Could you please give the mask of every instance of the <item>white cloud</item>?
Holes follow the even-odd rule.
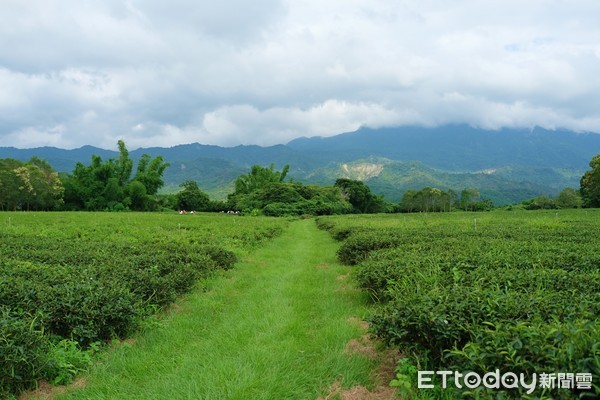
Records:
[[[365,126],[462,123],[491,128],[538,125],[600,132],[600,27],[597,23],[600,3],[592,0],[569,2],[550,0],[517,1],[367,0],[262,0],[251,3],[234,0],[206,3],[178,0],[167,3],[156,0],[85,2],[70,0],[4,1],[0,34],[0,145],[24,147],[51,144],[63,147],[91,144],[114,148],[115,138],[124,137],[130,146],[170,145],[194,141],[220,145],[284,143],[297,136],[331,135]]]
[[[250,144],[271,145],[286,142],[300,136],[312,135],[329,136],[336,133],[355,130],[362,126],[373,126],[392,125],[404,122],[411,117],[410,113],[399,113],[376,104],[358,103],[352,103],[334,100],[329,100],[321,104],[305,109],[294,107],[277,107],[261,110],[249,105],[239,105],[221,108],[204,116],[202,127],[204,134],[203,138],[226,145],[243,144]]]
[[[14,147],[26,148],[46,146],[63,147],[71,147],[71,144],[68,139],[64,135],[64,126],[58,125],[53,127],[45,128],[27,127],[9,134],[6,138],[8,143],[14,143]]]

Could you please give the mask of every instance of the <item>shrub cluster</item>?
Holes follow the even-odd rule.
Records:
[[[415,224],[394,228],[382,225],[343,221],[329,217],[320,219],[320,226],[333,232],[351,231],[338,253],[340,261],[350,264],[359,264],[355,275],[359,285],[370,293],[375,305],[370,320],[373,331],[386,342],[418,355],[417,364],[426,365],[432,370],[474,371],[482,375],[495,369],[527,375],[558,372],[591,373],[596,380],[600,373],[600,321],[600,249],[593,221],[573,221],[561,223],[546,217],[546,222],[531,215],[527,220],[513,220],[511,224],[503,224],[500,218],[477,229],[472,226],[453,223]],[[483,387],[471,395],[477,398],[521,398],[526,395],[518,389],[490,390]],[[561,389],[548,394],[558,398],[578,398],[582,391]],[[587,395],[599,395],[597,386]]]
[[[13,393],[17,393],[32,386],[39,377],[43,368],[48,347],[48,341],[44,335],[40,319],[22,311],[14,310],[2,305],[0,309],[0,372],[0,398],[8,398]]]
[[[237,260],[236,254],[222,245],[241,250],[278,235],[282,230],[283,222],[263,223],[240,223],[237,218],[219,217],[212,221],[186,219],[174,233],[162,232],[158,226],[151,235],[147,229],[138,230],[131,222],[128,227],[115,214],[104,214],[107,223],[116,225],[109,227],[88,223],[88,234],[69,222],[61,230],[38,223],[39,230],[34,232],[28,228],[4,230],[0,235],[0,305],[0,398],[7,398],[34,385],[41,378],[54,383],[66,383],[90,363],[90,355],[102,342],[125,337],[138,327],[141,319],[172,303],[177,297],[189,291],[198,280],[218,270],[231,268]],[[59,218],[67,214],[56,214],[52,221],[63,223]],[[194,226],[202,227],[195,234]]]

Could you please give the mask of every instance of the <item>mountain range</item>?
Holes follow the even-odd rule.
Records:
[[[232,190],[234,180],[241,174],[247,173],[253,164],[266,165],[274,164],[278,169],[290,163],[290,177],[301,182],[319,184],[331,184],[340,177],[364,180],[376,194],[385,194],[386,201],[398,202],[407,189],[418,190],[426,186],[458,191],[472,187],[477,188],[484,198],[491,199],[497,205],[514,203],[540,195],[554,196],[566,186],[579,188],[579,181],[592,157],[600,152],[600,133],[578,133],[566,130],[518,129],[485,130],[464,125],[454,125],[431,128],[422,127],[366,128],[329,137],[298,138],[286,144],[265,147],[253,145],[248,146],[224,147],[194,143],[165,148],[155,147],[137,149],[129,153],[135,160],[145,153],[153,156],[162,155],[171,165],[164,172],[165,186],[162,191],[177,191],[179,184],[186,180],[196,180],[201,188],[215,198],[225,198]],[[93,154],[99,155],[104,159],[118,156],[118,152],[88,146],[69,150],[50,147],[19,149],[12,147],[0,147],[0,158],[13,158],[25,161],[34,156],[47,160],[57,171],[71,172],[78,161],[88,165]]]

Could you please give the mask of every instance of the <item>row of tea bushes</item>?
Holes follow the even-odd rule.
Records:
[[[555,390],[545,393],[540,389],[530,396],[519,388],[499,390],[480,388],[470,393],[463,390],[455,396],[468,395],[477,398],[577,398],[581,395],[598,395],[600,374],[600,216],[598,212],[570,211],[559,213],[513,214],[498,212],[475,216],[467,213],[441,215],[383,216],[348,219],[322,216],[317,223],[336,237],[345,238],[337,254],[341,262],[358,265],[355,274],[359,286],[369,292],[375,304],[369,321],[374,332],[387,343],[417,356],[411,362],[431,370],[473,371],[482,374],[497,370],[530,376],[543,373],[588,373],[596,379],[591,390]]]
[[[89,363],[90,357],[100,343],[130,335],[143,319],[170,304],[179,296],[190,291],[197,282],[217,270],[231,268],[241,254],[278,235],[285,229],[286,221],[266,218],[244,218],[221,215],[214,216],[198,215],[182,218],[178,215],[96,213],[53,213],[41,214],[9,213],[10,224],[6,223],[0,231],[0,369],[0,398],[6,398],[34,386],[40,378],[57,383],[64,383]]]

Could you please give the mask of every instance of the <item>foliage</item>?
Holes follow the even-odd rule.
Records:
[[[522,203],[525,209],[530,210],[540,210],[555,209],[557,208],[556,204],[554,200],[542,195],[530,200],[525,201]]]
[[[449,368],[473,371],[482,375],[487,372],[488,366],[493,366],[503,371],[509,371],[530,376],[534,373],[547,373],[567,371],[580,372],[590,372],[595,379],[600,373],[600,350],[598,342],[600,335],[600,325],[597,321],[574,321],[562,322],[553,320],[548,322],[527,322],[486,324],[473,332],[471,341],[463,347],[456,347],[446,354],[446,358]],[[473,391],[472,396],[476,398],[520,398],[526,396],[522,389],[502,390],[491,391],[482,387]],[[590,391],[576,390],[551,390],[554,399],[566,399],[577,398],[587,392],[588,398],[594,398],[599,393],[597,388],[594,396]]]
[[[235,194],[248,194],[261,189],[272,183],[279,183],[284,181],[289,170],[289,165],[285,166],[282,171],[274,171],[274,164],[272,164],[268,167],[263,167],[259,165],[254,165],[252,168],[250,173],[238,177],[235,182]]]
[[[600,154],[593,157],[589,164],[592,169],[585,172],[580,181],[580,188],[584,207],[600,207]]]
[[[186,181],[180,185],[183,189],[177,193],[177,206],[179,210],[209,211],[211,207],[210,200],[207,194],[202,192],[195,181]]]
[[[40,375],[45,362],[45,355],[49,344],[40,322],[39,316],[35,316],[20,310],[16,310],[4,305],[0,305],[0,372],[0,396],[7,399],[10,394],[34,387],[37,379]]]
[[[447,191],[443,191],[437,188],[426,187],[418,191],[412,190],[405,191],[399,209],[403,212],[433,212],[452,211],[458,209],[469,211],[488,211],[492,209],[493,205],[491,201],[486,199],[481,199],[478,189],[470,188],[462,190],[459,197],[451,188]]]
[[[340,188],[352,206],[353,206],[353,213],[380,213],[388,211],[382,196],[377,196],[373,194],[368,186],[361,181],[344,178],[339,178],[336,181],[334,186]]]
[[[167,214],[40,213],[34,214],[10,213],[11,224],[0,232],[0,343],[0,371],[12,371],[6,376],[0,376],[0,394],[3,398],[35,385],[36,380],[42,378],[55,383],[67,383],[78,372],[86,368],[97,343],[125,337],[137,328],[141,319],[170,304],[179,296],[189,291],[199,279],[206,277],[218,270],[231,268],[240,254],[281,233],[287,221],[263,218],[245,219],[224,215],[216,216]]]
[[[11,159],[4,159],[0,160],[0,210],[53,210],[58,208],[62,204],[64,188],[57,174],[47,162],[34,156],[30,161],[25,163]]]
[[[546,196],[538,196],[532,199],[526,200],[521,203],[524,209],[531,210],[556,209],[561,209],[580,208],[583,204],[581,196],[575,189],[568,187],[562,190],[557,197],[553,199]]]
[[[231,251],[215,245],[210,246],[206,246],[201,248],[201,253],[206,254],[216,265],[218,267],[225,270],[232,268],[237,261],[237,256]],[[271,239],[272,237],[275,235],[271,235]]]
[[[414,394],[417,381],[417,375],[419,368],[413,364],[412,360],[406,357],[398,359],[396,371],[396,377],[390,382],[390,386],[396,387],[403,399],[411,398]]]
[[[412,363],[426,363],[431,370],[473,371],[483,373],[497,369],[525,374],[563,372],[590,373],[597,377],[600,370],[600,349],[598,345],[600,305],[600,247],[595,233],[600,214],[570,211],[528,213],[452,214],[440,215],[366,218],[362,217],[349,218],[321,217],[318,225],[346,238],[337,255],[341,261],[359,264],[355,275],[359,285],[369,293],[375,305],[369,320],[375,333],[387,343],[414,352]],[[488,391],[483,388],[475,393],[458,393],[478,398],[522,398],[525,394],[518,390]],[[577,398],[581,393],[577,391],[555,390],[544,394],[559,398]],[[396,383],[407,391],[408,376],[402,376]],[[591,391],[599,395],[597,387]]]
[[[65,189],[64,198],[66,210],[101,210],[116,211],[127,209],[142,211],[148,211],[160,208],[155,196],[159,188],[163,186],[162,174],[169,164],[165,162],[160,155],[153,159],[145,153],[139,160],[135,176],[131,178],[133,167],[133,162],[123,140],[118,140],[119,154],[119,159],[110,159],[103,163],[101,156],[94,155],[89,166],[78,163],[72,173],[63,177]]]
[[[255,165],[249,174],[240,176],[236,182],[236,191],[229,196],[228,201],[230,209],[237,210],[250,214],[255,213],[261,213],[268,216],[295,216],[308,214],[313,215],[323,215],[340,214],[350,212],[351,206],[345,198],[339,187],[332,187],[306,186],[300,183],[283,181],[287,174],[288,165],[281,172],[273,170],[273,164],[268,168],[261,167]]]
[[[80,347],[78,342],[68,339],[62,339],[57,342],[50,345],[47,355],[47,361],[42,373],[45,379],[55,385],[71,383],[73,379],[78,373],[86,371],[92,362],[92,355],[99,347],[93,343],[89,350],[83,351]]]
[[[158,156],[153,159],[147,154],[143,154],[138,162],[136,174],[134,180],[143,184],[149,195],[153,195],[157,193],[158,189],[162,187],[164,184],[162,177],[164,170],[170,165],[165,162],[162,156]]]
[[[568,187],[563,189],[555,199],[555,203],[557,207],[562,209],[575,208],[580,208],[583,204],[582,198],[580,193],[572,188]]]
[[[387,248],[392,248],[399,245],[399,239],[393,230],[381,230],[377,235],[373,235],[372,232],[359,232],[352,235],[344,242],[337,252],[338,258],[342,263],[350,265],[355,265],[365,260],[372,251]]]

